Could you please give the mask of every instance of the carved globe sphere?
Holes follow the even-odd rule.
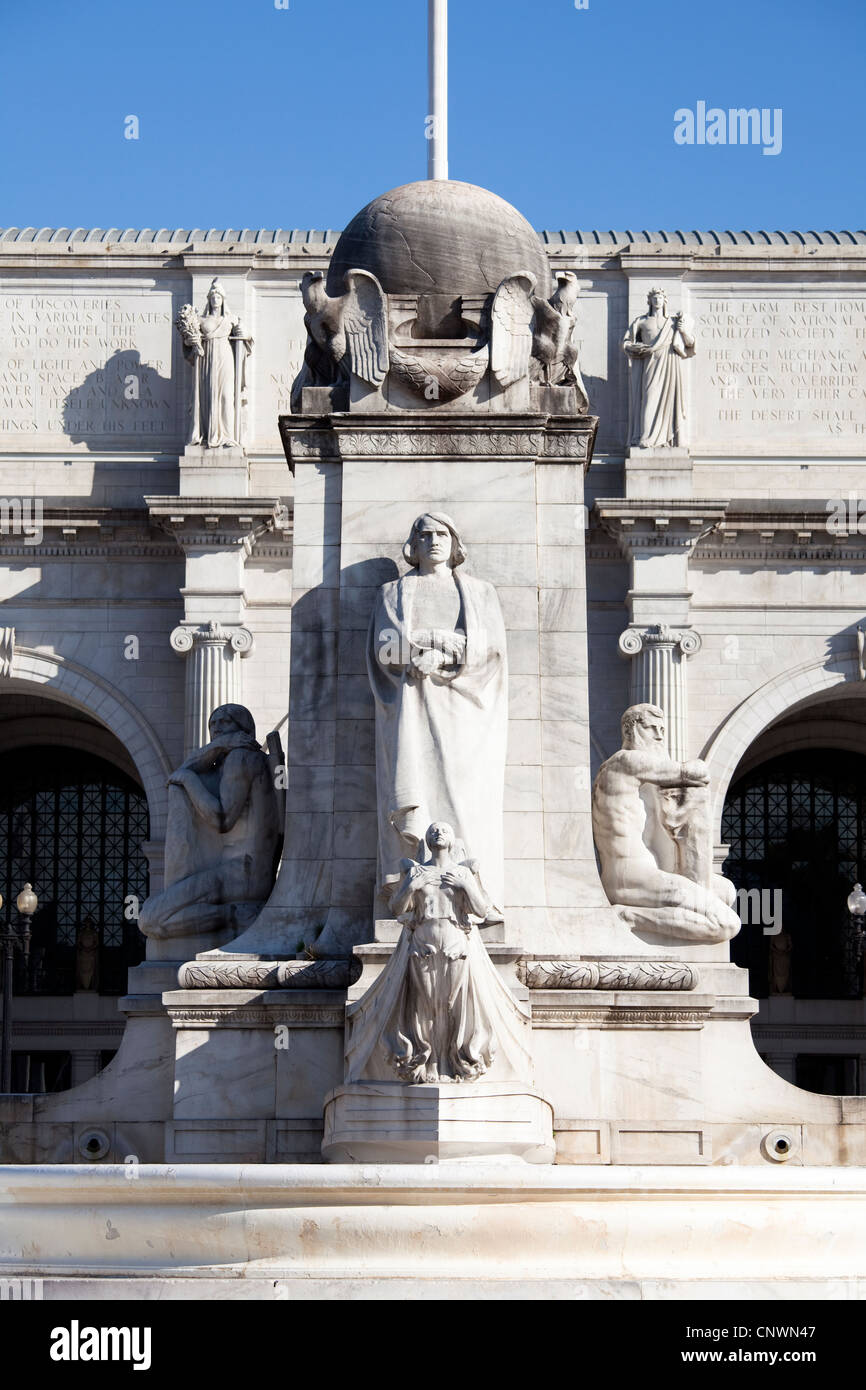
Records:
[[[341,236],[333,254],[327,280],[328,294],[343,294],[345,271],[359,268],[374,274],[388,294],[420,294],[485,295],[495,291],[506,276],[527,272],[537,278],[536,292],[547,298],[551,288],[549,264],[541,239],[526,219],[509,203],[486,189],[458,181],[430,180],[403,185],[374,199],[353,218]]]

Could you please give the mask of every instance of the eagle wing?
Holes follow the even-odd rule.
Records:
[[[342,325],[346,340],[350,366],[353,373],[371,386],[378,388],[384,381],[389,369],[389,353],[386,296],[376,276],[362,270],[354,270],[346,273],[344,281],[346,293],[343,299]]]
[[[491,334],[491,368],[496,381],[504,388],[528,375],[532,349],[533,293],[536,281],[532,275],[520,274],[505,279],[497,290],[493,300]]]

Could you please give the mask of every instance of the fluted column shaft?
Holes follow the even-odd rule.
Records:
[[[252,634],[244,627],[226,628],[215,621],[203,627],[183,624],[171,633],[171,644],[174,650],[186,658],[185,723],[185,757],[209,741],[208,722],[213,710],[226,703],[242,704],[243,686],[241,661],[253,648]]]
[[[630,678],[630,704],[649,703],[665,711],[668,749],[672,758],[683,761],[688,757],[688,715],[686,658],[700,649],[701,639],[694,630],[672,630],[664,624],[656,624],[645,629],[629,628],[621,636],[619,642],[620,651],[631,659]]]

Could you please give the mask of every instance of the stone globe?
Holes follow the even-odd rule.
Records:
[[[387,294],[484,295],[494,292],[505,277],[524,272],[536,277],[536,293],[547,298],[552,288],[548,259],[541,240],[527,220],[513,206],[491,191],[460,181],[428,180],[403,185],[374,199],[353,218],[336,244],[327,279],[327,292],[334,296],[343,294],[345,271],[360,268],[374,274]]]

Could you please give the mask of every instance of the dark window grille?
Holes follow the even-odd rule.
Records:
[[[19,1093],[44,1094],[65,1090],[71,1088],[71,1052],[63,1050],[47,1051],[12,1051],[12,1091]]]
[[[797,1054],[795,1064],[795,1083],[802,1088],[819,1094],[834,1095],[858,1095],[858,1057],[854,1055],[816,1054]]]
[[[87,919],[98,929],[100,946],[97,986],[101,994],[125,993],[127,969],[144,959],[144,940],[134,919],[127,917],[130,897],[142,904],[148,893],[148,866],[140,845],[149,838],[147,802],[139,787],[116,767],[97,757],[54,746],[38,746],[0,755],[0,846],[5,857],[0,865],[3,898],[14,915],[14,901],[26,881],[31,882],[39,898],[39,908],[33,919],[31,957],[26,971],[19,957],[15,992],[69,995],[76,987],[76,942],[79,929]]]
[[[863,994],[863,963],[858,950],[857,931],[847,911],[846,900],[854,881],[861,876],[866,838],[866,757],[833,749],[812,749],[780,756],[750,771],[730,789],[722,817],[722,839],[731,849],[723,871],[739,889],[782,890],[783,927],[792,937],[792,993],[799,998],[857,998]],[[732,943],[732,959],[750,970],[750,990],[757,998],[767,997],[771,937],[763,935],[762,923],[747,923]]]

